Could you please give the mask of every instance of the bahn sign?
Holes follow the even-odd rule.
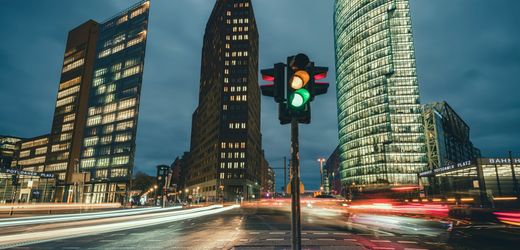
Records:
[[[421,177],[425,177],[452,170],[466,167],[475,165],[475,161],[471,160],[470,160],[463,162],[449,165],[431,170],[426,171],[419,173],[420,178]],[[509,158],[480,158],[476,161],[481,165],[510,165],[511,163],[511,159]],[[520,158],[513,158],[513,164],[520,164]]]

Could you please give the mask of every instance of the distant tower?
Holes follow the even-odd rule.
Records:
[[[335,29],[339,140],[339,147],[341,162],[341,177],[344,185],[364,185],[366,189],[392,186],[417,184],[417,173],[425,169],[427,162],[420,103],[410,14],[408,0],[336,0],[334,21]]]
[[[193,114],[190,152],[186,160],[188,173],[187,180],[187,190],[199,197],[204,197],[210,200],[224,198],[230,200],[239,197],[246,199],[259,197],[262,158],[260,124],[260,91],[258,85],[258,34],[252,6],[250,0],[217,0],[207,24],[204,37],[199,96],[199,105]]]

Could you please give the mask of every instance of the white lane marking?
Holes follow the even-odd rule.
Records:
[[[343,239],[346,241],[357,241],[357,239]]]
[[[284,232],[271,232],[268,234],[275,235],[283,235],[286,233]]]
[[[265,239],[268,241],[281,241],[285,239],[282,238],[274,238],[270,239]]]
[[[409,244],[419,244],[417,242],[413,241],[397,241],[398,243]]]
[[[332,233],[335,235],[351,235],[351,233]]]
[[[326,238],[324,239],[317,239],[320,241],[329,241],[334,240],[336,239]]]
[[[248,234],[259,234],[259,232],[251,232]]]

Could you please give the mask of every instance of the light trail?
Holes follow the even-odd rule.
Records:
[[[161,217],[140,220],[136,220],[91,226],[77,227],[72,230],[70,228],[28,233],[9,235],[0,237],[0,249],[10,248],[20,246],[46,242],[92,235],[126,230],[145,227],[200,217],[224,212],[239,207],[238,205],[223,207],[220,205],[214,205],[212,206],[192,209],[184,211],[179,211],[163,213]]]
[[[73,214],[62,215],[42,216],[22,218],[16,218],[0,219],[0,228],[4,227],[17,226],[50,223],[66,222],[73,221],[86,220],[118,217],[136,215],[154,212],[165,212],[182,208],[183,207],[161,208],[146,208],[126,210],[122,210],[102,212],[91,213]]]

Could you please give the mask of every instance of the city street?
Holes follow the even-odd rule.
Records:
[[[0,239],[0,247],[20,249],[201,249],[290,249],[290,209],[286,202],[273,203],[253,203],[241,206],[227,206],[223,208],[217,206],[161,212],[157,210],[121,217],[50,223],[27,226],[14,226],[2,228]],[[302,243],[305,249],[458,249],[505,249],[513,249],[514,242],[520,240],[520,230],[500,225],[487,226],[484,235],[481,227],[466,226],[453,230],[451,237],[442,221],[389,215],[350,214],[343,207],[313,205],[302,208]],[[23,242],[23,247],[15,242]]]

